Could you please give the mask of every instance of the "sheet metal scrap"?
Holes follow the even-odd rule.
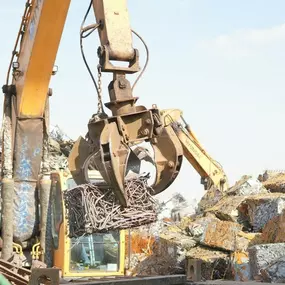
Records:
[[[118,230],[132,228],[151,223],[157,221],[157,208],[156,203],[152,196],[152,189],[147,184],[147,177],[140,177],[126,180],[126,193],[129,200],[129,207],[123,208],[115,197],[112,189],[108,188],[99,187],[93,184],[84,184],[76,187],[65,192],[64,198],[67,216],[69,221],[69,237],[78,237],[87,234],[105,232],[112,230]]]

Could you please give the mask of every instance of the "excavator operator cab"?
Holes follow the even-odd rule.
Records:
[[[109,272],[114,272],[118,271],[119,265],[119,245],[120,237],[119,232],[112,232],[104,234],[94,234],[86,236],[79,238],[72,238],[70,245],[70,271],[73,272],[89,270]]]
[[[76,238],[70,238],[68,235],[68,223],[65,211],[63,196],[64,192],[77,186],[71,175],[61,172],[52,173],[51,178],[52,182],[51,193],[51,228],[53,248],[53,260],[49,265],[60,268],[62,273],[62,278],[69,278],[113,276],[124,275],[125,259],[125,230],[104,233],[95,233],[90,235],[86,235]],[[89,170],[90,183],[101,183],[102,179],[99,172],[94,170]]]

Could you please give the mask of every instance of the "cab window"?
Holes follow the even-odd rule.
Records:
[[[70,266],[70,271],[87,270],[96,270],[114,272],[118,271],[120,266],[120,253],[119,249],[120,241],[120,235],[118,231],[113,231],[115,232],[111,232],[100,234],[98,233],[76,238],[71,239],[71,243],[70,258],[71,261]]]

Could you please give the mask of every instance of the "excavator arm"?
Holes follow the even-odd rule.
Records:
[[[6,84],[2,87],[5,95],[3,126],[2,192],[3,204],[2,212],[4,216],[2,226],[3,246],[2,257],[8,259],[13,239],[20,242],[30,239],[37,231],[38,207],[36,187],[40,188],[40,206],[41,232],[45,233],[45,226],[50,185],[48,157],[49,98],[52,93],[49,87],[51,76],[56,73],[54,65],[71,0],[27,0],[25,9],[8,71]],[[137,156],[130,150],[132,146],[144,141],[150,142],[154,146],[157,171],[156,179],[153,188],[157,194],[168,187],[176,178],[181,166],[183,153],[182,147],[171,126],[163,126],[159,111],[155,106],[150,109],[136,105],[138,98],[133,96],[133,87],[125,76],[139,72],[139,53],[133,46],[126,0],[92,0],[89,9],[93,6],[96,22],[88,26],[81,26],[80,42],[87,36],[97,29],[101,43],[97,52],[99,59],[98,72],[106,72],[114,74],[109,86],[109,102],[104,104],[111,112],[111,117],[105,113],[102,102],[100,88],[97,88],[98,102],[98,109],[88,123],[88,132],[86,138],[79,138],[72,151],[69,161],[69,166],[76,183],[88,183],[87,170],[91,159],[103,177],[112,187],[122,206],[128,206],[128,201],[124,189],[124,181],[129,158]],[[41,247],[44,248],[44,236],[41,240]],[[122,61],[129,64],[121,64]],[[38,184],[39,174],[41,178]]]
[[[40,174],[43,178],[40,183],[42,190],[39,194],[42,202],[49,194],[50,185],[48,161],[48,121],[49,115],[48,102],[51,91],[49,87],[50,79],[54,71],[54,64],[70,2],[69,0],[58,1],[54,0],[28,0],[25,5],[25,9],[7,73],[6,83],[3,87],[5,98],[4,104],[2,173],[3,179],[2,193],[3,197],[2,220],[2,233],[3,243],[2,258],[7,259],[11,253],[11,245],[13,240],[20,242],[30,239],[37,231],[38,217],[37,187]],[[41,206],[41,217],[42,221],[46,218],[47,210],[47,205],[45,201]]]
[[[186,122],[183,117],[182,111],[177,109],[169,109],[161,111],[161,116],[165,126],[171,126],[173,130],[178,138],[183,148],[183,153],[184,157],[188,160],[195,170],[197,171],[201,178],[201,184],[203,184],[205,190],[209,190],[213,186],[222,192],[226,191],[228,188],[228,180],[226,175],[221,165],[216,161],[207,153],[198,140],[188,124]]]

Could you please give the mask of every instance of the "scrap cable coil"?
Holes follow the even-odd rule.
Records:
[[[129,179],[125,181],[125,190],[128,198],[129,206],[124,208],[119,203],[112,190],[104,187],[99,187],[94,184],[82,184],[65,192],[64,197],[67,219],[69,222],[69,237],[79,237],[86,234],[99,233],[115,230],[119,230],[132,228],[152,223],[157,221],[157,205],[152,195],[153,189],[147,185],[147,177],[142,176],[135,178]]]

